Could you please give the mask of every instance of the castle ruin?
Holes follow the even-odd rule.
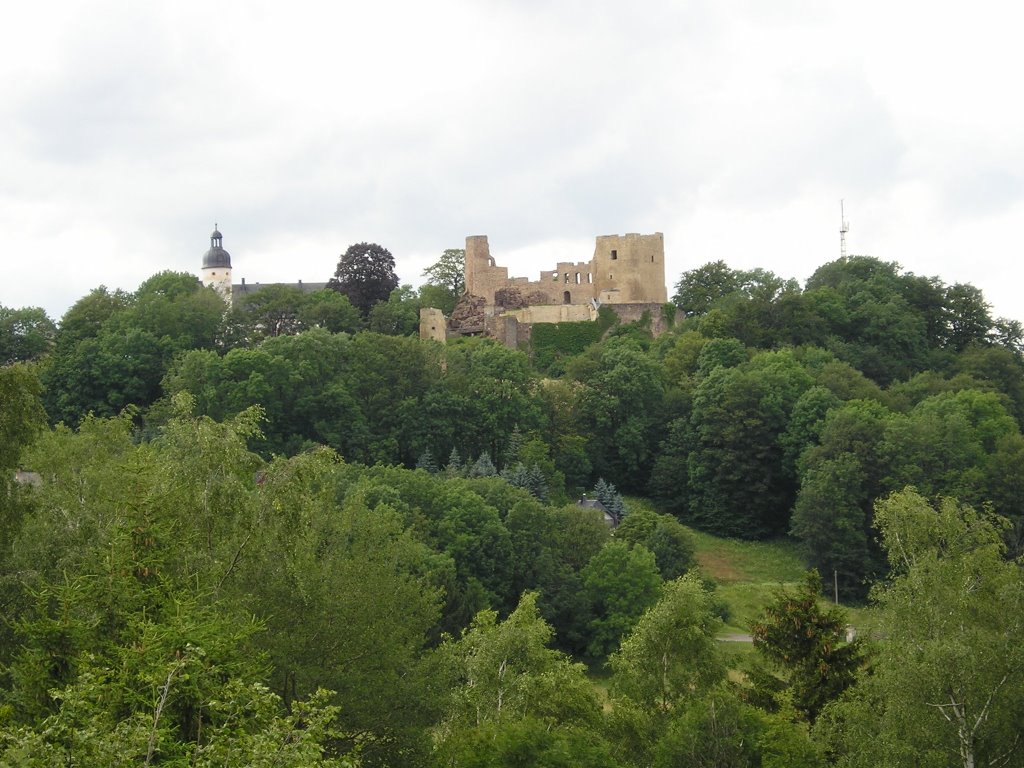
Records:
[[[438,309],[424,308],[421,312],[420,337],[445,341],[448,337],[468,335],[488,335],[514,347],[528,334],[531,324],[587,321],[596,319],[598,307],[611,304],[624,321],[638,319],[644,311],[654,309],[650,316],[660,318],[660,310],[667,300],[663,236],[660,232],[649,235],[629,234],[597,236],[592,260],[577,262],[558,262],[555,269],[541,272],[540,280],[532,281],[524,277],[509,277],[509,268],[497,265],[490,252],[487,236],[466,237],[465,258],[465,293],[450,317],[445,319]]]

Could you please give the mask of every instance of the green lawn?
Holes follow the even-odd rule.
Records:
[[[759,616],[781,586],[794,586],[802,580],[806,569],[797,543],[789,539],[755,542],[722,538],[687,527],[694,538],[697,564],[702,575],[715,583],[717,597],[728,606],[730,616],[720,635],[749,634],[751,622]],[[719,644],[731,678],[735,683],[745,680],[744,671],[754,662],[755,652],[751,642],[724,641]],[[611,707],[607,686],[610,673],[606,667],[595,665],[589,669],[589,675],[606,709]],[[870,608],[850,608],[844,606],[849,622],[860,628],[868,628],[870,619]],[[649,500],[629,496],[625,501],[629,510],[646,509],[660,511]]]
[[[783,585],[793,585],[801,581],[806,569],[797,543],[788,539],[756,542],[722,538],[690,528],[696,545],[696,557],[701,574],[717,583],[717,595],[729,606],[730,618],[722,633],[748,633],[751,621],[756,619],[766,605],[771,601],[774,591]],[[628,507],[659,510],[647,499],[631,497],[626,500]],[[856,625],[862,619],[865,609],[847,609],[849,618]]]

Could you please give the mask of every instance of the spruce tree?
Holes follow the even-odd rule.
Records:
[[[497,475],[497,471],[490,457],[489,453],[485,451],[478,458],[469,470],[469,477],[491,477]]]
[[[445,475],[451,477],[463,476],[464,472],[464,469],[460,455],[457,448],[453,447],[449,455],[448,461],[445,470]]]
[[[416,469],[422,469],[431,474],[436,474],[438,471],[438,467],[432,453],[428,447],[420,455],[416,464]]]
[[[617,492],[616,488],[612,483],[606,482],[603,478],[599,478],[593,490],[594,496],[606,509],[615,521],[617,523],[623,519],[627,512],[622,495]]]

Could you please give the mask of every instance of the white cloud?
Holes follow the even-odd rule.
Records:
[[[719,257],[738,267],[760,266],[801,279],[838,254],[839,199],[845,197],[851,221],[850,250],[900,262],[913,271],[980,286],[999,314],[1024,318],[1024,307],[1011,287],[1024,276],[1015,256],[1024,195],[1024,110],[1015,96],[1024,58],[1016,38],[1024,12],[994,0],[956,6],[861,2],[651,2],[631,7],[618,2],[469,0],[362,4],[249,0],[155,4],[61,1],[14,9],[0,34],[0,252],[15,276],[0,284],[0,304],[45,306],[55,316],[97,284],[130,288],[160,269],[196,270],[213,221],[219,221],[238,274],[257,281],[327,279],[348,243],[377,240],[395,253],[403,282],[418,283],[423,266],[470,234],[488,233],[496,256],[530,277],[559,258],[589,258],[595,234],[664,231],[672,282],[683,270]]]

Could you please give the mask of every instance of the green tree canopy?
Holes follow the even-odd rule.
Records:
[[[53,345],[56,334],[56,326],[42,308],[30,307],[15,309],[0,306],[0,365],[7,365],[18,362],[25,362],[37,359],[49,352]]]
[[[614,674],[613,689],[617,696],[623,696],[646,709],[668,715],[685,703],[699,697],[724,678],[725,670],[715,638],[721,622],[713,613],[711,598],[703,585],[695,575],[690,574],[662,584],[659,601],[646,611],[623,641],[619,650],[610,657],[609,662]]]
[[[547,647],[552,631],[538,614],[535,595],[527,592],[506,619],[500,623],[493,611],[482,611],[459,640],[450,640],[438,650],[442,669],[452,683],[443,719],[436,730],[436,757],[440,765],[500,766],[512,765],[566,766],[584,764],[613,766],[599,733],[600,705],[581,665],[572,663],[566,656]]]
[[[404,336],[414,336],[418,334],[419,328],[419,311],[421,304],[420,299],[410,285],[404,285],[391,291],[387,301],[380,301],[372,307],[367,318],[367,324],[370,331],[389,335]]]
[[[395,261],[390,251],[378,244],[362,242],[350,246],[341,257],[333,277],[327,282],[330,288],[348,297],[351,302],[365,317],[376,303],[387,300],[392,291],[398,287],[399,283],[395,270]]]
[[[621,640],[634,626],[644,611],[657,601],[662,581],[653,555],[640,544],[631,548],[626,542],[610,541],[589,561],[581,573],[585,592],[591,605],[590,641],[587,650],[593,658],[605,657],[617,649]]]
[[[436,263],[426,268],[422,274],[428,281],[420,290],[420,297],[423,306],[433,306],[439,308],[447,315],[451,314],[457,302],[465,291],[465,280],[464,271],[465,253],[464,249],[445,249]]]
[[[1004,559],[1001,535],[1004,521],[946,498],[934,506],[910,487],[877,503],[875,516],[894,576],[873,594],[883,611],[879,629],[885,635],[870,674],[837,703],[826,707],[816,729],[840,766],[897,765],[1019,765],[1021,760],[1020,727],[1024,711],[1024,582],[1019,565]]]

